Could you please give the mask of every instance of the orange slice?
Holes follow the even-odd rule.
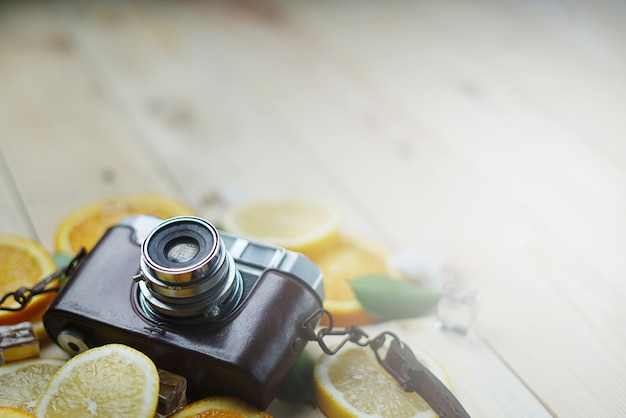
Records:
[[[391,375],[387,373],[377,361],[372,350],[362,347],[351,346],[342,350],[334,356],[321,356],[315,366],[313,384],[316,399],[322,411],[329,417],[346,418],[367,417],[371,418],[386,417],[411,418],[433,418],[437,416],[425,401],[416,393],[406,392]],[[434,359],[425,353],[412,347],[413,352],[420,361],[447,386],[450,386],[449,379],[443,367]]]
[[[65,217],[57,229],[55,239],[55,248],[57,253],[69,255],[76,254],[83,246],[89,251],[99,240],[108,228],[117,224],[126,217],[146,214],[165,219],[176,216],[194,214],[192,210],[178,201],[166,196],[155,194],[130,194],[112,196],[80,207]]]
[[[21,287],[31,287],[55,271],[56,267],[54,260],[45,248],[38,243],[30,239],[16,236],[0,235],[0,297]],[[10,311],[0,310],[0,325],[11,325],[26,321],[35,322],[40,320],[45,310],[56,294],[52,292],[35,296],[24,309],[17,311]],[[12,308],[21,306],[14,299],[10,298],[2,306]],[[56,285],[52,282],[51,286]]]
[[[7,407],[17,408],[32,412],[38,398],[44,391],[51,377],[66,361],[59,359],[50,359],[37,358],[11,363],[0,367],[0,405]]]
[[[222,221],[223,228],[235,234],[286,248],[291,250],[305,253],[316,248],[325,246],[335,238],[338,230],[338,214],[329,206],[302,200],[276,200],[272,201],[253,202],[230,208],[225,212]]]
[[[36,416],[27,411],[15,408],[10,407],[0,406],[0,418],[36,418]]]
[[[271,418],[271,415],[237,398],[222,396],[215,396],[206,398],[195,402],[169,416],[169,418]]]
[[[324,307],[330,311],[334,319],[334,324],[338,326],[360,325],[376,321],[374,317],[366,312],[357,299],[350,285],[350,281],[364,275],[377,274],[391,274],[387,261],[391,255],[391,251],[380,243],[369,238],[342,235],[336,240],[324,247],[307,254],[311,260],[317,264],[322,270],[324,277],[325,296]]]
[[[35,410],[37,416],[51,418],[81,417],[152,418],[156,412],[159,394],[159,377],[157,369],[153,362],[142,353],[130,347],[119,344],[109,344],[87,350],[71,358],[58,369],[50,379],[46,388],[39,398]]]

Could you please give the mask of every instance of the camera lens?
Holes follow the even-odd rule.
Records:
[[[208,320],[215,320],[229,312],[237,306],[243,290],[241,275],[237,270],[233,260],[226,250],[217,230],[208,222],[200,218],[185,216],[168,219],[157,226],[143,242],[140,263],[141,268],[139,285],[142,307],[152,315],[174,317],[194,317],[201,316]]]
[[[189,261],[199,253],[199,243],[195,239],[187,237],[181,237],[173,240],[166,247],[166,256],[168,260],[174,263],[184,263]]]

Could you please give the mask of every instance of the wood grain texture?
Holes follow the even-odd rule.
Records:
[[[185,201],[207,217],[218,222],[222,205],[258,198],[296,196],[331,202],[341,210],[344,229],[372,235],[396,249],[422,252],[454,270],[462,281],[481,290],[482,304],[475,333],[465,340],[433,330],[432,318],[386,324],[436,356],[450,373],[453,387],[472,416],[623,416],[626,412],[626,312],[622,307],[626,292],[626,216],[626,47],[625,7],[620,2],[546,2],[318,1],[188,1],[180,2],[4,2],[0,12],[0,233],[34,235],[50,248],[56,224],[75,206],[109,194],[142,191],[164,192]],[[316,409],[277,402],[269,410],[279,416],[321,416]]]

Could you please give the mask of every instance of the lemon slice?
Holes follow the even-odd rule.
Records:
[[[31,287],[55,271],[57,267],[52,257],[44,247],[37,242],[27,238],[8,235],[0,235],[0,297],[21,287]],[[0,325],[10,325],[26,321],[35,322],[40,320],[46,308],[54,297],[54,293],[46,293],[34,297],[23,310],[15,311],[0,311]],[[11,307],[20,307],[16,301],[7,302],[2,306]]]
[[[222,396],[215,396],[206,398],[195,402],[189,405],[168,417],[170,418],[264,418],[272,418],[269,414],[237,398]]]
[[[227,209],[224,214],[221,226],[228,231],[246,237],[280,246],[288,249],[305,253],[332,240],[338,232],[338,215],[332,208],[323,205],[301,200],[276,200],[278,201],[254,202]]]
[[[32,411],[38,398],[44,391],[51,377],[66,361],[59,359],[46,359],[38,358],[8,364],[0,367],[0,405]]]
[[[52,377],[45,391],[41,396],[35,410],[37,416],[49,418],[86,417],[151,418],[156,412],[159,390],[159,376],[154,363],[142,353],[128,346],[117,344],[110,344],[85,351],[67,361]]]
[[[314,388],[316,399],[321,409],[327,416],[335,418],[360,417],[428,418],[436,416],[428,404],[416,393],[405,392],[394,378],[385,371],[378,363],[372,350],[362,347],[349,347],[332,356],[322,356],[316,364],[314,374]],[[449,380],[443,368],[431,357],[420,351],[413,349],[416,356],[422,363],[444,383],[449,386]]]
[[[320,267],[323,273],[325,294],[324,307],[330,311],[334,319],[334,324],[340,326],[361,325],[375,321],[374,317],[366,312],[357,299],[349,283],[360,276],[378,274],[391,274],[387,261],[391,256],[391,250],[377,241],[363,237],[340,235],[337,239],[327,245],[309,253],[309,258]]]
[[[65,217],[57,228],[55,236],[55,248],[57,253],[71,255],[75,254],[84,246],[88,251],[96,244],[108,228],[117,224],[126,217],[138,215],[151,215],[165,219],[176,216],[193,214],[192,210],[176,200],[170,197],[157,194],[130,194],[126,195],[115,195],[87,204],[76,209]]]
[[[21,409],[15,408],[10,407],[0,406],[0,418],[36,418],[36,416],[27,411]]]

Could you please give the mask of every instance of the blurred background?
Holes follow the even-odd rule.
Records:
[[[626,116],[626,5],[620,1],[401,1],[254,1],[1,1],[0,8],[0,225],[2,232],[30,235],[51,248],[56,225],[72,208],[109,194],[151,191],[173,195],[210,219],[219,219],[223,205],[259,198],[302,197],[328,202],[341,210],[343,228],[373,236],[395,249],[418,251],[453,269],[460,278],[483,293],[478,331],[482,342],[552,415],[577,416],[624,414],[626,319],[622,302],[626,296]]]

